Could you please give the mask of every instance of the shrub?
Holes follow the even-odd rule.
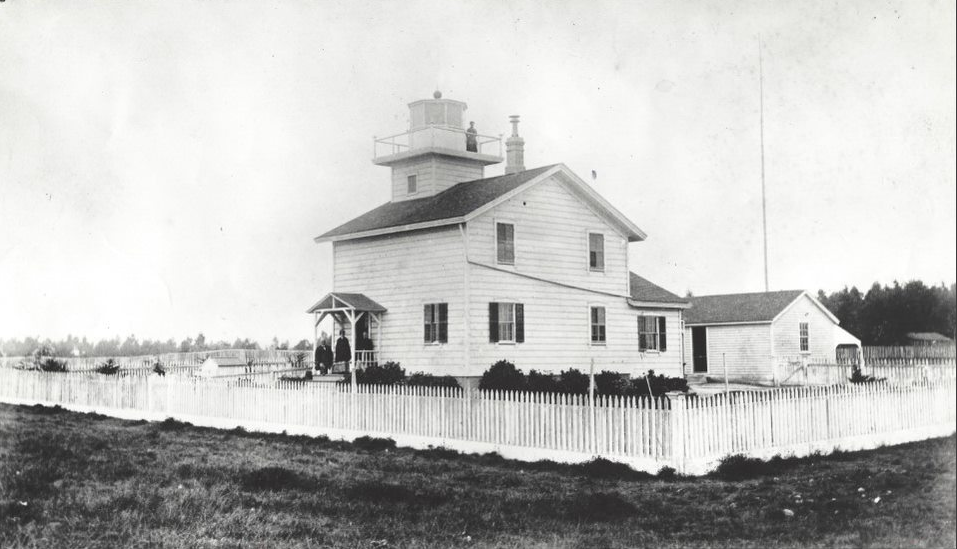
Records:
[[[98,373],[106,375],[116,375],[120,371],[120,367],[112,357],[103,363],[98,366],[95,371]]]
[[[570,369],[560,373],[558,384],[558,390],[563,393],[574,394],[587,394],[589,389],[589,376],[576,369]]]
[[[166,370],[162,363],[157,360],[153,365],[152,371],[158,375],[162,376],[166,376]]]
[[[404,369],[402,369],[399,363],[390,361],[383,364],[373,364],[363,369],[356,370],[356,379],[358,384],[395,385],[401,383],[406,377]]]
[[[542,373],[534,369],[529,371],[526,381],[526,387],[528,391],[535,392],[548,392],[546,393],[558,392],[558,382],[553,375]]]
[[[67,366],[66,361],[56,359],[51,357],[41,359],[37,366],[38,369],[45,372],[67,372]]]
[[[380,438],[365,436],[354,439],[353,443],[357,448],[371,452],[376,452],[393,450],[396,448],[396,444],[394,440],[386,438]]]
[[[677,477],[677,471],[673,467],[663,466],[657,473],[657,478],[664,480],[671,480]]]
[[[405,384],[409,386],[437,387],[460,388],[460,386],[454,377],[450,376],[438,376],[427,374],[421,372],[417,372],[412,374],[405,380]]]
[[[759,459],[746,456],[742,454],[734,454],[721,459],[718,466],[710,475],[721,479],[730,481],[743,480],[756,477],[765,474],[768,469],[768,463]]]
[[[526,378],[521,370],[517,369],[515,365],[505,360],[499,360],[483,373],[479,386],[480,390],[518,391],[525,390],[527,386]]]
[[[597,394],[617,396],[625,396],[628,384],[627,374],[624,375],[617,372],[607,371],[604,371],[594,376]]]
[[[646,376],[638,378],[632,379],[627,388],[626,393],[629,396],[661,396],[668,392],[677,391],[684,392],[688,392],[689,388],[687,382],[684,378],[676,377],[668,377],[661,375],[655,375],[653,370],[649,370]]]
[[[875,383],[881,383],[886,381],[886,378],[877,378],[872,375],[864,375],[861,371],[859,367],[855,366],[852,369],[852,374],[850,378],[848,378],[850,382],[854,384]]]

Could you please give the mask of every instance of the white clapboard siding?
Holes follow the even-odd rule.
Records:
[[[738,379],[749,379],[757,381],[771,381],[773,373],[771,350],[771,338],[769,324],[708,326],[706,336],[708,364],[707,375],[714,377],[724,377],[726,364],[729,378]],[[685,328],[686,361],[688,374],[692,371],[694,348],[690,328]]]
[[[421,447],[439,445],[471,452],[495,451],[524,460],[553,459],[569,462],[584,461],[599,456],[653,472],[668,465],[683,473],[698,474],[711,470],[722,457],[737,454],[766,458],[776,455],[803,455],[840,449],[855,450],[952,434],[957,426],[957,410],[953,407],[957,385],[954,379],[898,384],[880,383],[823,387],[800,387],[702,397],[679,394],[661,398],[588,397],[584,396],[412,387],[361,386],[355,389],[323,383],[278,383],[229,382],[191,378],[130,376],[124,377],[70,373],[58,374],[0,368],[0,403],[55,405],[131,419],[157,420],[169,417],[210,426],[353,437],[364,435],[395,438],[400,443]]]
[[[388,309],[383,318],[379,361],[396,360],[409,372],[421,371],[442,375],[462,375],[452,369],[463,363],[464,335],[464,258],[462,250],[462,237],[457,226],[447,228],[419,231],[334,243],[334,291],[362,293]],[[423,340],[423,306],[428,303],[448,303],[449,327],[449,342],[443,345],[426,345]]]
[[[556,373],[571,368],[587,372],[593,359],[596,371],[608,370],[639,375],[650,369],[671,376],[681,376],[680,316],[678,310],[640,310],[629,306],[624,299],[545,283],[473,265],[470,272],[471,299],[469,323],[473,326],[470,353],[471,367],[468,375],[479,375],[493,363],[501,359],[509,360],[524,371],[532,369]],[[515,302],[524,304],[525,342],[513,344],[489,342],[489,302]],[[637,319],[640,314],[666,316],[668,345],[666,352],[639,352]],[[606,344],[592,345],[590,339],[590,310],[591,306],[604,306],[606,311]]]
[[[608,224],[568,191],[559,181],[549,179],[522,193],[469,222],[469,256],[472,261],[489,265],[496,265],[496,222],[514,223],[515,227],[515,265],[507,268],[521,273],[585,288],[623,295],[628,293],[627,241]],[[603,272],[589,271],[588,232],[599,232],[604,235],[605,268]]]
[[[482,179],[484,175],[483,167],[477,164],[448,157],[437,157],[436,156],[417,157],[392,166],[392,181],[393,201],[398,201],[421,198],[434,195],[460,182]],[[408,175],[417,175],[416,193],[409,195],[408,190]]]
[[[803,295],[774,322],[774,354],[778,357],[794,356],[801,354],[799,323],[808,322],[809,337],[808,342],[810,355],[816,357],[830,357],[832,361],[835,360],[834,328],[835,324],[807,295]]]

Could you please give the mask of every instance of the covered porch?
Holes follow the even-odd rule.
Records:
[[[340,373],[348,371],[350,363],[359,369],[378,362],[378,353],[381,345],[382,329],[382,315],[386,313],[386,309],[370,298],[360,293],[330,292],[306,311],[314,316],[314,352],[319,340],[319,325],[327,316],[333,318],[334,326],[330,344],[334,348],[340,330],[344,330],[349,339],[352,355],[348,362],[342,361],[334,362],[333,372]]]

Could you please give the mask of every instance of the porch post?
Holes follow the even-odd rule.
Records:
[[[352,353],[350,369],[351,383],[353,391],[357,388],[356,369],[356,331],[356,326],[355,309],[349,309],[348,313],[348,317],[350,324],[350,331],[352,336],[351,355]]]
[[[382,323],[381,318],[382,312],[376,313],[374,317],[376,321],[377,334],[376,335],[376,353],[381,352],[381,343]],[[379,357],[377,355],[377,363]]]

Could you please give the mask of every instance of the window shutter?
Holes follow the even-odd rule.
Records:
[[[664,353],[667,349],[666,319],[666,318],[662,316],[658,318],[658,327],[659,329],[660,351]]]
[[[515,339],[516,343],[524,343],[524,307],[522,303],[517,303],[514,305],[515,309]]]
[[[424,318],[424,342],[429,344],[432,340],[431,335],[430,308],[431,304],[425,304],[424,307],[423,320]]]
[[[448,342],[448,303],[440,303],[438,306],[438,338],[439,342],[444,343]]]
[[[489,303],[489,341],[493,343],[498,342],[499,338],[498,331],[498,303],[491,302],[493,303]]]

